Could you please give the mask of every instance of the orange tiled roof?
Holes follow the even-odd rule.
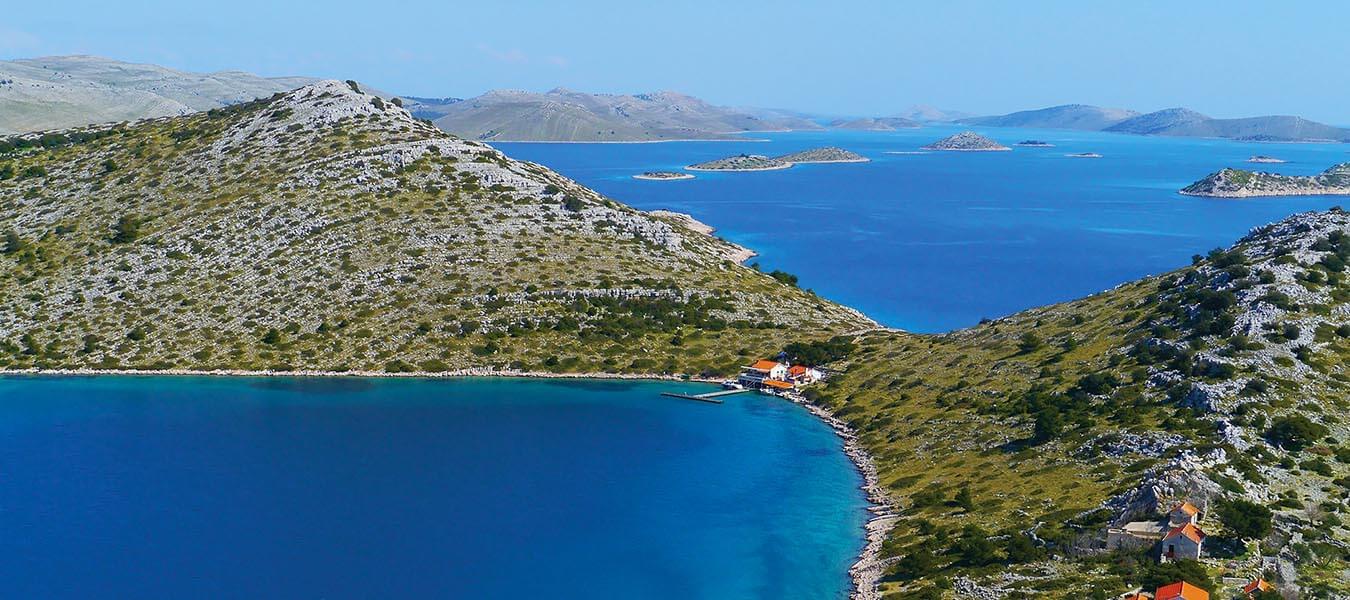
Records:
[[[1210,596],[1208,592],[1198,587],[1183,581],[1170,584],[1158,588],[1155,596],[1157,600],[1208,600]]]
[[[759,360],[749,367],[756,370],[769,371],[780,365],[777,362],[769,360]]]
[[[1173,513],[1174,511],[1181,510],[1185,512],[1190,515],[1194,515],[1199,513],[1199,509],[1192,504],[1188,502],[1183,501],[1172,509]]]
[[[1205,533],[1193,524],[1188,523],[1169,531],[1163,538],[1168,539],[1182,535],[1198,543],[1206,537]]]
[[[1244,593],[1250,594],[1257,591],[1269,591],[1273,590],[1273,586],[1261,578],[1257,578],[1243,588]]]
[[[1125,596],[1120,600],[1154,600],[1153,595],[1143,591],[1131,594]]]
[[[763,380],[763,385],[776,388],[783,389],[791,389],[795,386],[791,383],[782,381],[772,380]]]
[[[804,366],[796,365],[789,368],[789,373],[795,375],[801,375],[806,373],[808,369]]]

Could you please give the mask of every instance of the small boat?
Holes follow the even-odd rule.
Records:
[[[721,383],[721,387],[725,389],[732,390],[744,389],[743,385],[733,380],[726,380]]]

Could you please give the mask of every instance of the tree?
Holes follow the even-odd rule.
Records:
[[[990,540],[987,532],[977,526],[969,525],[963,531],[962,535],[952,547],[952,551],[958,558],[958,563],[964,566],[977,567],[988,565],[997,561],[996,548],[995,544]]]
[[[22,250],[25,245],[22,239],[14,230],[8,230],[4,236],[4,244],[3,253],[8,254],[13,254]]]
[[[1217,504],[1216,513],[1220,520],[1237,537],[1243,539],[1261,539],[1270,533],[1272,524],[1272,511],[1264,506],[1240,499],[1228,501],[1222,501]]]
[[[915,550],[899,559],[895,566],[895,573],[899,578],[907,580],[924,578],[937,571],[938,559],[925,543],[921,543]]]
[[[974,508],[974,500],[968,485],[963,485],[955,496],[954,500],[955,504],[966,512],[972,512]]]
[[[1005,547],[1005,552],[1010,563],[1023,563],[1034,562],[1043,559],[1047,555],[1046,550],[1036,545],[1026,534],[1014,533],[1009,535]]]
[[[1280,416],[1272,421],[1272,426],[1267,432],[1267,437],[1273,444],[1294,452],[1300,451],[1328,435],[1328,429],[1324,426],[1314,422],[1301,415]]]
[[[1064,420],[1058,410],[1052,407],[1047,407],[1036,414],[1033,432],[1033,441],[1040,443],[1046,442],[1056,438],[1061,434],[1064,424]]]
[[[1185,581],[1204,589],[1214,589],[1213,582],[1204,566],[1195,560],[1178,560],[1159,564],[1151,563],[1146,563],[1145,571],[1141,577],[1139,582],[1145,590],[1155,589],[1164,585],[1178,581]]]
[[[140,220],[134,216],[128,215],[124,215],[119,219],[114,228],[114,234],[111,239],[112,242],[118,244],[125,244],[133,242],[140,237]]]
[[[270,328],[261,338],[262,342],[269,345],[277,345],[281,340],[281,333],[275,328]]]
[[[1019,350],[1024,354],[1033,352],[1041,348],[1044,344],[1043,340],[1033,332],[1027,332],[1021,336],[1019,344]]]

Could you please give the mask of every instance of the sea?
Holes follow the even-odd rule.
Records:
[[[721,405],[659,396],[660,391],[703,392],[713,386],[676,382],[483,379],[7,376],[0,379],[0,592],[6,598],[631,598],[670,599],[845,598],[850,586],[846,571],[861,549],[866,503],[859,489],[862,482],[832,431],[797,404],[752,393],[731,396]]]
[[[801,286],[859,310],[885,325],[916,332],[946,332],[1029,308],[1090,295],[1144,276],[1162,273],[1190,264],[1192,255],[1232,244],[1252,228],[1300,212],[1350,204],[1350,197],[1211,199],[1179,195],[1179,189],[1224,167],[1251,168],[1308,176],[1350,159],[1350,144],[1280,144],[1053,130],[933,126],[888,132],[842,131],[747,133],[746,140],[625,144],[494,143],[512,157],[541,163],[615,199],[644,210],[665,209],[684,212],[717,229],[717,234],[760,253],[752,262],[798,275]],[[644,171],[681,169],[685,165],[741,153],[775,156],[819,146],[837,146],[869,157],[869,163],[809,164],[768,172],[698,173],[693,180],[650,181],[631,178]],[[1009,152],[925,152],[924,145],[969,128],[1008,145],[1025,140],[1046,141],[1052,148],[1013,147]],[[1289,161],[1283,164],[1249,164],[1253,155],[1269,155]],[[1091,152],[1102,158],[1076,158],[1068,155]]]

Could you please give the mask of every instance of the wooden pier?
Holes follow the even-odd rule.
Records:
[[[701,394],[688,394],[673,392],[661,392],[662,396],[685,399],[694,400],[711,403],[723,403],[722,397],[752,391],[748,389],[727,389]]]

